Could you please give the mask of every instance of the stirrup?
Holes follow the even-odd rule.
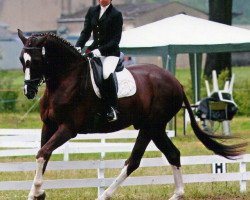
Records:
[[[109,111],[112,111],[107,113],[107,118],[108,122],[112,122],[117,120],[118,119],[116,110],[112,107],[111,106]],[[113,116],[110,116],[111,113]]]

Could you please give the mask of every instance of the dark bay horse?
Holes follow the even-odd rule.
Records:
[[[202,143],[216,154],[229,158],[237,157],[243,153],[246,145],[245,143],[232,145],[226,145],[219,142],[218,139],[225,139],[225,137],[208,135],[200,129],[193,115],[190,105],[181,85],[176,78],[167,71],[151,64],[135,65],[128,68],[135,80],[137,87],[136,93],[132,96],[119,99],[118,105],[120,114],[118,121],[109,123],[104,120],[96,120],[96,114],[102,111],[103,107],[103,102],[95,95],[90,79],[90,68],[88,59],[81,55],[71,44],[55,35],[50,33],[33,35],[27,39],[19,29],[18,29],[18,34],[24,45],[20,57],[25,74],[24,89],[25,95],[30,99],[34,98],[41,82],[46,82],[46,88],[43,96],[40,102],[40,112],[43,123],[41,138],[41,148],[37,154],[36,158],[37,166],[35,178],[28,197],[29,200],[37,199],[41,200],[45,200],[45,193],[42,189],[43,175],[50,157],[53,151],[79,133],[113,132],[127,127],[133,125],[139,132],[132,152],[120,174],[112,184],[98,199],[101,200],[109,199],[114,192],[118,187],[132,172],[138,168],[142,157],[148,144],[152,140],[159,149],[166,157],[169,162],[172,166],[176,188],[171,200],[179,200],[184,194],[184,188],[180,168],[180,153],[165,133],[166,124],[172,119],[181,108],[183,101],[189,113],[191,120],[191,125],[195,134]]]

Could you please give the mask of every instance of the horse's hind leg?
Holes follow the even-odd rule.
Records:
[[[115,180],[104,192],[98,199],[99,200],[105,200],[109,199],[116,190],[130,174],[138,168],[143,155],[151,139],[149,134],[146,133],[146,131],[140,130],[133,149],[130,157],[125,163],[125,165],[120,174]]]
[[[157,133],[153,135],[152,138],[153,141],[157,147],[165,156],[171,165],[173,170],[174,179],[175,185],[175,190],[174,195],[168,200],[177,200],[181,199],[184,195],[184,186],[181,173],[180,166],[180,153],[179,151],[168,137],[165,132],[166,131],[163,131],[159,132],[154,132]]]

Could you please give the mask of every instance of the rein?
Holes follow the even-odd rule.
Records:
[[[23,49],[28,50],[42,50],[42,47],[23,47]]]
[[[39,88],[44,82],[45,84],[45,80],[43,76],[42,78],[37,78],[29,80],[24,80],[24,83],[31,88],[36,91],[38,90],[38,86]]]

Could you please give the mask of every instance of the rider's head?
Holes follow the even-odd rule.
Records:
[[[99,4],[104,7],[110,4],[112,0],[99,0]]]

